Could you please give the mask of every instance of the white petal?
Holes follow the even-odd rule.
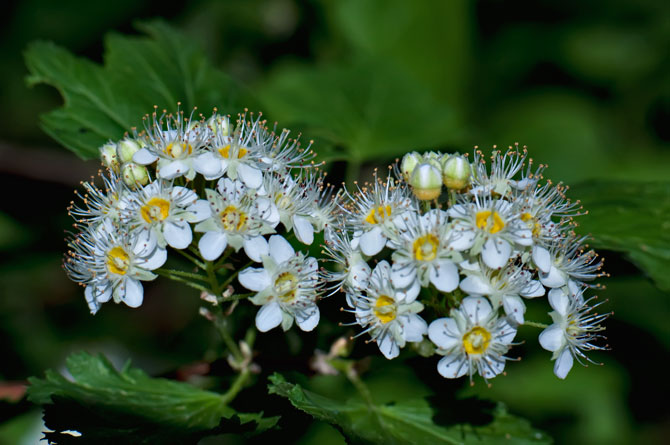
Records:
[[[548,273],[551,267],[551,255],[549,251],[545,248],[538,245],[534,245],[532,249],[532,257],[533,261],[540,271],[544,273]]]
[[[193,203],[197,200],[198,196],[194,191],[180,186],[174,186],[170,192],[170,196],[176,205],[183,207],[187,206]]]
[[[301,216],[295,215],[293,218],[293,229],[295,234],[298,240],[304,244],[311,245],[314,239],[314,229],[310,221],[306,218]]]
[[[408,314],[401,323],[405,340],[411,342],[419,342],[423,340],[423,336],[427,333],[427,323],[419,316],[415,314]]]
[[[386,333],[382,338],[378,340],[378,346],[383,355],[388,359],[393,359],[399,355],[399,348],[396,342],[390,334]]]
[[[524,314],[526,310],[525,305],[522,300],[519,296],[503,296],[503,305],[505,312],[512,320],[518,324],[524,324]]]
[[[274,259],[277,264],[283,263],[289,260],[295,253],[295,251],[285,238],[280,235],[274,235],[270,237],[269,244],[269,252],[270,256]]]
[[[451,318],[441,318],[433,321],[428,328],[428,337],[439,348],[447,350],[459,344],[462,336],[455,321]]]
[[[153,253],[147,257],[141,258],[136,258],[136,265],[141,268],[147,270],[153,270],[163,266],[166,261],[167,257],[167,253],[166,249],[156,247]]]
[[[501,240],[494,240],[493,238],[489,238],[485,243],[482,249],[482,259],[487,266],[493,269],[497,269],[503,267],[507,262],[511,255],[512,247],[507,241]]]
[[[549,351],[554,352],[561,348],[565,344],[565,340],[564,331],[556,324],[552,324],[541,332],[539,336],[539,343],[544,349]]]
[[[257,262],[261,262],[264,255],[268,255],[269,251],[268,241],[262,236],[259,235],[253,238],[247,239],[244,240],[244,250],[247,255],[252,261]]]
[[[354,289],[362,289],[366,288],[371,273],[371,269],[369,265],[365,262],[361,260],[354,264],[351,268],[349,275],[350,279],[349,281]]]
[[[558,378],[562,379],[566,378],[573,365],[573,357],[569,349],[570,348],[565,348],[560,354],[555,363],[554,368],[554,373]]]
[[[279,224],[280,220],[280,215],[278,210],[276,206],[270,199],[264,198],[257,198],[256,201],[258,211],[261,218],[274,228]]]
[[[159,169],[157,173],[160,178],[169,179],[173,179],[180,176],[184,175],[189,169],[187,165],[181,161],[173,161]]]
[[[383,235],[381,227],[377,226],[362,234],[360,238],[360,247],[363,253],[369,256],[373,256],[380,252],[384,247],[386,243],[386,237]]]
[[[501,358],[496,360],[495,357],[488,356],[484,359],[483,372],[483,377],[488,379],[496,376],[503,372],[505,365],[505,360]]]
[[[465,356],[457,356],[452,355],[443,357],[438,363],[437,369],[440,375],[446,378],[458,378],[466,374],[468,370],[468,366],[466,361]]]
[[[490,295],[493,290],[490,285],[483,277],[476,275],[470,275],[462,280],[459,287],[463,291],[467,294],[472,295]]]
[[[413,263],[409,262],[396,262],[392,264],[391,276],[391,280],[395,288],[406,288],[414,282],[416,278],[416,269]]]
[[[216,179],[222,176],[224,172],[223,164],[220,159],[215,156],[212,152],[207,152],[194,158],[193,165],[195,171],[203,175],[208,180]]]
[[[238,275],[238,280],[242,286],[252,291],[259,292],[272,285],[271,278],[265,269],[259,268],[253,268],[249,267],[241,271]]]
[[[521,229],[514,232],[514,241],[518,244],[524,246],[528,246],[532,245],[533,241],[532,231],[529,229]]]
[[[548,299],[550,304],[552,308],[562,316],[566,316],[567,314],[570,302],[569,296],[560,287],[555,289],[551,289],[548,294]]]
[[[554,266],[552,265],[548,273],[540,273],[540,280],[543,285],[547,287],[553,288],[557,288],[566,285],[567,281],[565,275]]]
[[[142,304],[143,300],[143,288],[140,282],[133,279],[127,278],[124,283],[125,291],[122,297],[123,302],[130,307],[134,308],[138,307]]]
[[[520,295],[527,298],[532,298],[539,297],[544,295],[546,291],[540,282],[536,280],[530,280],[524,287],[520,292]]]
[[[152,254],[157,244],[156,235],[149,229],[139,231],[134,241],[133,252],[136,256],[140,257],[144,257]]]
[[[225,249],[227,245],[227,237],[225,233],[217,232],[206,232],[199,241],[198,245],[201,255],[205,260],[212,261],[218,259]]]
[[[282,311],[279,305],[275,300],[270,303],[263,305],[257,313],[255,319],[257,329],[261,332],[266,332],[278,326],[282,321]]]
[[[256,189],[260,187],[262,183],[263,177],[261,171],[244,163],[240,163],[237,168],[237,172],[240,178],[248,188]]]
[[[164,224],[163,233],[165,239],[170,246],[176,249],[183,249],[189,246],[192,240],[192,232],[189,223],[185,221],[171,221]]]
[[[306,332],[312,331],[317,325],[320,319],[320,314],[319,310],[317,306],[313,306],[309,311],[303,311],[296,313],[296,322],[300,329]],[[307,315],[307,318],[301,318],[305,315]],[[303,312],[307,312],[306,314]]]
[[[457,251],[463,251],[469,249],[473,246],[475,239],[476,235],[475,231],[467,229],[456,229],[452,230],[450,239],[449,246],[450,247]]]
[[[154,162],[158,159],[158,156],[154,155],[146,148],[142,148],[136,152],[133,156],[133,162],[142,165],[146,165],[150,164]]]
[[[195,223],[203,221],[211,216],[211,208],[209,202],[206,200],[202,199],[197,201],[193,204],[187,207],[187,211],[193,214],[193,216],[189,217],[188,220],[190,223]]]
[[[431,283],[439,290],[443,292],[450,292],[456,289],[459,285],[459,274],[456,265],[449,261],[440,261],[431,267],[429,274]]]
[[[496,336],[496,340],[501,343],[506,345],[510,344],[513,340],[516,334],[517,330],[505,319],[500,319],[496,326],[497,331]]]
[[[468,317],[474,325],[478,325],[482,322],[486,320],[492,311],[491,305],[486,298],[479,296],[470,296],[463,299],[461,303],[461,311],[468,316]]]
[[[402,301],[407,304],[414,302],[418,296],[420,292],[421,288],[420,284],[418,280],[414,280],[408,288],[400,291],[396,292],[396,301]]]

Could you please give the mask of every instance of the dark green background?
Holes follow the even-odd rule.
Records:
[[[81,290],[68,281],[60,265],[69,219],[65,211],[76,185],[98,169],[97,162],[83,162],[48,138],[40,128],[38,115],[61,105],[57,91],[45,85],[27,89],[22,51],[35,39],[51,40],[81,56],[101,62],[106,32],[135,33],[135,20],[162,17],[198,42],[215,65],[238,81],[237,106],[263,111],[266,116],[315,140],[314,149],[330,162],[332,180],[367,178],[372,167],[382,167],[409,149],[471,150],[473,146],[526,144],[536,162],[548,163],[547,177],[573,184],[577,199],[580,182],[594,178],[617,180],[669,180],[670,157],[670,16],[668,3],[662,0],[529,2],[481,1],[418,2],[253,0],[244,2],[199,1],[176,7],[149,1],[88,2],[32,0],[9,5],[2,14],[0,57],[0,101],[4,115],[0,122],[0,182],[3,191],[0,219],[0,381],[20,382],[51,367],[61,367],[66,354],[82,349],[104,352],[121,364],[128,357],[150,373],[172,375],[181,364],[216,358],[213,332],[197,315],[197,295],[160,280],[147,287],[145,303],[139,310],[107,304],[96,317],[89,316]],[[372,387],[423,395],[419,380],[426,380],[433,392],[473,394],[506,402],[512,412],[525,417],[563,443],[659,443],[670,434],[669,384],[663,362],[668,360],[670,300],[632,265],[615,252],[603,252],[611,277],[600,295],[615,314],[607,323],[611,352],[592,355],[606,366],[575,367],[564,383],[553,376],[549,354],[537,347],[531,327],[520,333],[530,341],[516,348],[524,360],[507,365],[508,376],[495,379],[491,390],[480,384],[471,389],[437,379],[433,359],[397,361],[372,376]],[[335,325],[340,320],[338,296],[326,301],[320,334],[260,335],[259,351],[285,350],[297,355],[289,363],[268,352],[265,370],[303,368],[314,347],[325,349],[342,331]],[[26,402],[0,402],[0,443],[17,443],[23,431],[39,428],[37,411]],[[316,422],[305,435],[285,430],[283,437],[310,443],[341,440],[332,428]],[[668,220],[640,221],[640,230],[652,223],[668,230]]]

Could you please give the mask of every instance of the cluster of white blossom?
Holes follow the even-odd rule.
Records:
[[[315,233],[323,231],[332,221],[332,188],[325,186],[323,176],[312,162],[314,153],[289,136],[288,129],[277,133],[268,129],[261,116],[243,114],[233,123],[229,117],[215,113],[211,118],[189,119],[180,113],[147,116],[145,130],[99,148],[105,169],[97,186],[94,181],[83,183],[84,191],[69,209],[76,221],[64,265],[71,278],[85,286],[85,296],[92,313],[96,313],[102,304],[112,299],[135,308],[142,304],[144,292],[141,282],[155,279],[166,261],[168,250],[182,251],[200,265],[236,259],[238,264],[259,263],[261,268],[248,267],[239,272],[239,284],[257,294],[249,301],[261,307],[256,316],[257,329],[266,331],[280,325],[286,330],[295,321],[302,330],[311,331],[319,321],[317,302],[323,287],[318,275],[316,259],[295,251],[286,238],[294,238],[305,246],[313,243]]]
[[[555,375],[565,378],[575,360],[589,360],[584,351],[606,348],[593,343],[602,338],[600,322],[609,315],[598,315],[583,294],[593,284],[586,284],[602,275],[602,263],[593,251],[585,251],[584,238],[575,235],[573,218],[581,214],[581,206],[565,198],[565,186],[542,180],[543,164],[535,169],[525,150],[515,146],[504,152],[494,150],[489,167],[482,153],[476,149],[472,160],[458,154],[408,153],[385,180],[376,177],[374,182],[342,194],[339,204],[338,222],[326,232],[326,253],[335,264],[334,271],[324,272],[333,292],[343,291],[355,321],[376,343],[384,356],[392,360],[408,342],[431,342],[436,353],[443,356],[436,368],[443,377],[452,378],[478,373],[487,380],[502,373],[519,327],[525,324],[542,325],[524,320],[528,300],[549,301],[553,323],[538,336],[541,346],[553,353]]]

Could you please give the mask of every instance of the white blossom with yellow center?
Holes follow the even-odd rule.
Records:
[[[262,332],[266,332],[280,325],[284,331],[289,330],[294,321],[302,331],[312,331],[318,323],[320,318],[320,313],[316,303],[321,291],[321,285],[318,274],[318,265],[316,259],[312,257],[307,257],[302,253],[296,253],[292,246],[280,235],[272,235],[269,240],[269,250],[268,255],[264,255],[262,260],[263,268],[247,268],[239,273],[238,278],[241,285],[248,289],[258,293],[249,299],[252,303],[261,306],[255,320],[257,329]]]
[[[416,300],[419,291],[418,287],[405,290],[396,289],[391,282],[391,266],[385,261],[380,261],[372,272],[365,289],[350,294],[347,300],[353,308],[357,323],[365,329],[359,335],[367,333],[377,344],[383,355],[388,359],[392,359],[398,356],[400,348],[404,348],[407,342],[421,342],[427,331],[427,323],[417,314],[424,309],[422,304]]]
[[[229,246],[237,252],[242,247],[249,258],[258,263],[268,252],[268,244],[263,235],[274,232],[273,226],[267,220],[272,215],[270,200],[259,196],[255,190],[249,189],[240,181],[234,181],[227,178],[220,178],[216,190],[206,189],[211,216],[195,226],[194,231],[204,233],[197,244],[203,258],[210,261],[218,259],[225,249]]]
[[[162,266],[167,258],[166,250],[159,246],[151,232],[141,231],[129,231],[127,226],[114,225],[109,219],[88,229],[69,241],[71,250],[65,262],[65,267],[71,279],[86,286],[85,295],[90,311],[94,314],[99,310],[101,304],[113,298],[116,303],[122,302],[131,307],[141,306],[143,299],[143,288],[141,282],[153,280],[157,276],[150,271]]]
[[[129,209],[131,215],[130,224],[139,227],[144,230],[153,232],[160,247],[170,246],[176,249],[184,249],[192,243],[192,232],[190,224],[200,222],[209,217],[211,213],[208,201],[199,199],[195,192],[184,187],[176,186],[159,179],[149,184],[137,192],[132,194]]]
[[[453,205],[448,212],[453,222],[450,247],[458,251],[469,251],[470,255],[475,256],[481,254],[482,259],[487,266],[494,269],[503,267],[511,256],[515,246],[524,247],[532,245],[533,239],[532,232],[520,218],[519,212],[512,203],[505,200],[486,197],[475,197],[475,201]]]
[[[458,269],[454,261],[460,259],[458,254],[449,248],[449,227],[447,223],[447,213],[440,210],[432,210],[424,215],[408,214],[403,225],[404,229],[400,233],[397,241],[392,241],[392,245],[395,250],[393,254],[393,262],[391,278],[395,287],[400,288],[408,288],[414,286],[427,286],[430,282],[439,290],[443,292],[450,292],[458,288],[459,278]]]
[[[506,319],[497,317],[497,313],[486,298],[478,296],[468,296],[462,300],[459,308],[451,310],[451,317],[441,318],[432,322],[428,328],[428,335],[430,339],[437,347],[437,353],[444,356],[438,363],[437,368],[439,373],[446,378],[457,378],[467,374],[471,377],[477,372],[486,379],[492,378],[503,372],[506,360],[505,356],[516,333],[516,329],[510,325]]]

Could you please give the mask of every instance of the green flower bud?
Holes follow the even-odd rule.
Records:
[[[133,163],[127,163],[122,166],[121,172],[124,183],[130,187],[135,187],[139,185],[146,185],[149,181],[149,177],[147,168]]]
[[[405,180],[409,182],[409,181],[416,166],[422,161],[422,155],[416,152],[412,152],[404,155],[400,165],[400,169]]]
[[[123,163],[131,162],[134,154],[140,149],[140,146],[134,139],[124,138],[118,145],[117,151],[119,160]]]
[[[119,162],[117,154],[117,144],[110,142],[100,147],[100,154],[103,164],[107,167],[113,170],[118,171],[119,166]]]
[[[445,157],[442,172],[444,185],[448,188],[454,190],[461,190],[468,186],[470,183],[471,168],[469,163],[466,158],[460,155],[450,155]]]
[[[429,163],[422,163],[415,168],[410,179],[410,184],[416,197],[421,200],[432,200],[440,196],[442,185],[442,177],[439,169]]]

